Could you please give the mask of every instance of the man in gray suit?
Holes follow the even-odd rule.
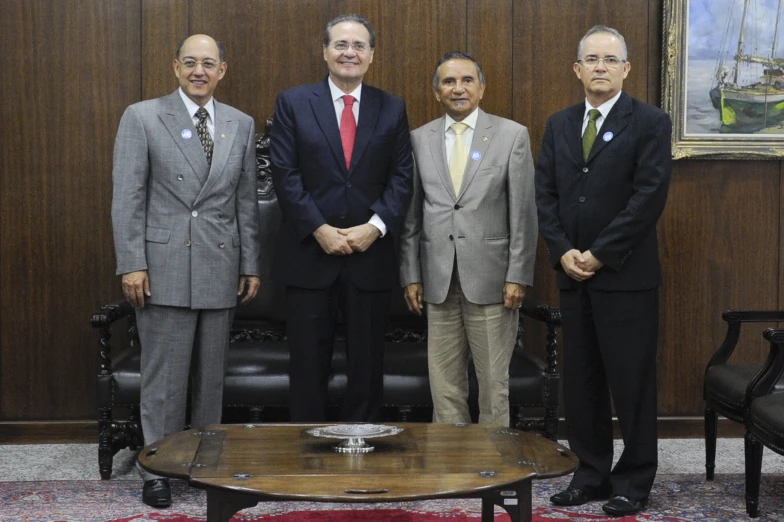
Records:
[[[467,371],[470,351],[476,370],[479,386],[479,423],[509,425],[508,370],[516,337],[520,306],[527,288],[532,284],[537,236],[537,224],[534,200],[534,170],[527,129],[515,122],[485,113],[478,106],[485,90],[485,80],[480,66],[470,54],[451,51],[439,60],[433,81],[434,96],[444,107],[445,115],[413,131],[411,136],[415,159],[414,196],[408,211],[401,239],[401,278],[409,310],[420,316],[426,301],[428,321],[428,361],[435,422],[469,423]]]
[[[251,117],[213,99],[213,92],[227,70],[222,46],[208,35],[194,35],[182,41],[172,67],[181,87],[170,95],[130,105],[121,120],[114,148],[112,216],[118,275],[122,275],[122,287],[126,298],[135,308],[141,347],[141,420],[145,442],[149,444],[184,428],[189,377],[192,390],[191,426],[202,426],[221,421],[224,368],[232,319],[238,296],[244,293],[242,304],[255,297],[259,286],[259,217],[256,199],[256,176],[254,122]],[[142,500],[152,507],[167,507],[172,503],[168,481],[140,469],[144,481]]]

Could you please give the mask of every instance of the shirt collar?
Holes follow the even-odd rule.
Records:
[[[198,110],[201,107],[188,97],[180,87],[179,92],[180,96],[183,101],[190,116],[193,118]],[[211,120],[214,124],[215,118],[214,99],[212,96],[204,107],[207,111]]]
[[[478,114],[479,108],[477,107],[474,111],[461,121],[461,123],[465,123],[467,125],[473,130],[475,130],[478,119]],[[448,131],[452,124],[456,122],[449,114],[445,114],[445,125],[444,132]]]
[[[598,107],[596,107],[600,112],[602,118],[606,118],[609,113],[621,95],[622,91],[619,91],[615,96]],[[588,116],[588,111],[595,108],[585,99],[585,104],[584,121]]]
[[[328,83],[330,90],[331,96],[334,103],[343,96],[347,94],[337,87],[333,81],[328,76]],[[355,90],[348,94],[354,97],[356,102],[360,102],[362,86],[361,82],[360,84]]]

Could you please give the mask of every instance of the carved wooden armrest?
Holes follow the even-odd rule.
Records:
[[[728,360],[736,347],[740,335],[741,325],[748,322],[775,322],[784,321],[784,311],[778,310],[727,310],[722,314],[722,318],[727,324],[727,332],[721,345],[711,357],[706,369],[718,364],[725,364]]]
[[[121,319],[128,318],[134,314],[134,309],[126,300],[102,306],[100,310],[91,317],[91,326],[99,330],[100,344],[100,352],[101,362],[99,376],[104,375],[110,375],[112,372],[111,349],[110,340],[112,336],[111,329],[113,324]],[[129,328],[129,338],[133,340],[136,336],[135,321],[131,321]]]
[[[760,370],[750,382],[746,390],[745,399],[745,403],[750,405],[753,399],[771,393],[784,372],[784,329],[768,328],[763,333],[764,338],[769,341],[770,345],[768,357]]]

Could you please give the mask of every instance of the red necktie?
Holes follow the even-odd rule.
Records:
[[[354,97],[349,95],[342,96],[344,103],[344,107],[341,118],[340,132],[347,170],[350,168],[356,133],[356,121],[353,112]]]

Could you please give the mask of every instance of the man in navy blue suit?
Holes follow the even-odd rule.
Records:
[[[403,219],[412,194],[413,164],[406,107],[401,99],[361,82],[373,59],[376,37],[371,22],[353,13],[332,19],[326,26],[323,53],[330,75],[319,83],[295,87],[278,94],[271,138],[272,178],[283,216],[273,264],[273,278],[286,285],[287,334],[290,351],[290,412],[292,421],[316,422],[325,420],[326,395],[334,342],[336,318],[340,312],[345,326],[348,382],[340,419],[346,421],[371,421],[378,418],[382,404],[384,331],[392,287],[397,285],[397,262],[393,239]]]

